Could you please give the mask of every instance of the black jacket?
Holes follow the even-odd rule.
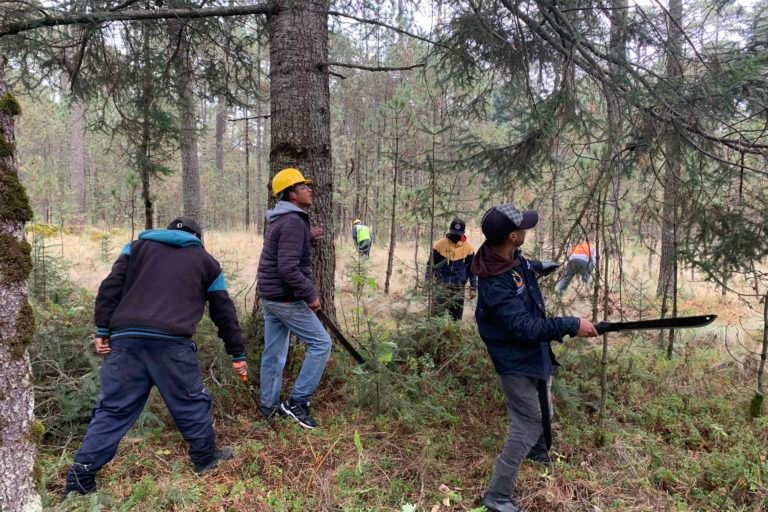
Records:
[[[95,320],[98,336],[114,339],[122,337],[143,337],[161,339],[191,338],[205,310],[205,302],[209,302],[209,314],[225,344],[226,350],[231,356],[242,356],[245,352],[242,333],[236,314],[235,307],[227,292],[226,285],[219,263],[204,249],[200,240],[192,234],[177,230],[149,230],[141,233],[137,241],[127,244],[114,264],[108,277],[101,283],[95,303]]]
[[[543,299],[536,275],[542,272],[541,262],[526,260],[518,250],[513,259],[503,258],[483,243],[473,261],[473,270],[479,279],[478,290],[478,301],[475,314],[480,336],[485,343],[497,373],[501,375],[517,374],[547,380],[557,363],[551,349],[551,340],[562,341],[565,334],[575,337],[580,321],[575,317],[547,317]]]
[[[290,302],[303,300],[310,303],[318,298],[312,279],[311,262],[311,235],[308,214],[292,203],[280,200],[275,207],[267,212],[268,226],[260,258],[257,275],[257,296],[268,300]]]

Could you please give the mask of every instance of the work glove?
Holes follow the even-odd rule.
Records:
[[[234,373],[238,376],[241,381],[246,382],[248,374],[248,366],[244,355],[242,356],[233,357],[232,364],[233,369]]]
[[[559,268],[560,264],[559,262],[551,261],[541,261],[541,268],[542,266],[541,275],[544,276],[549,275]]]

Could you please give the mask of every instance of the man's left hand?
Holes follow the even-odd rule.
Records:
[[[95,350],[96,354],[104,356],[110,353],[111,349],[109,345],[109,338],[95,337],[94,342]]]
[[[248,366],[245,360],[239,361],[232,361],[232,365],[234,373],[243,381],[247,380],[248,370]]]
[[[316,226],[311,228],[311,235],[313,240],[316,240],[323,237],[324,235],[324,230],[321,226]]]
[[[477,290],[473,289],[471,289],[469,293],[469,297],[471,301],[477,297]]]

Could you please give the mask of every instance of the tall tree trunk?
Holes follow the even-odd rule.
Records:
[[[191,60],[189,44],[183,22],[173,20],[171,32],[178,41],[178,54],[175,60],[180,113],[181,160],[182,166],[182,198],[184,214],[192,217],[202,222],[202,209],[200,195],[200,186],[197,137],[198,137],[195,102],[195,93],[192,73],[193,69],[193,64]]]
[[[397,192],[399,172],[399,162],[400,156],[399,152],[400,138],[400,134],[396,134],[394,143],[395,143],[393,159],[394,161],[394,169],[392,181],[392,202],[391,209],[390,238],[387,267],[385,278],[385,286],[384,290],[385,294],[389,293],[391,277],[393,270],[394,252],[395,252],[397,236],[396,237],[397,225]],[[394,130],[399,129],[398,115],[394,121]]]
[[[244,226],[246,230],[250,229],[251,219],[250,213],[251,209],[250,200],[251,196],[250,171],[250,121],[247,108],[245,114],[245,124],[244,128],[245,138],[245,201]]]
[[[678,183],[681,166],[681,143],[679,135],[673,126],[667,129],[664,145],[666,165],[663,186],[662,226],[662,235],[660,265],[656,294],[660,297],[668,297],[673,293],[675,261],[677,257],[675,250],[675,230],[676,210],[678,206]],[[680,61],[682,54],[683,35],[681,30],[683,11],[682,0],[669,0],[668,39],[666,50],[666,74],[669,80],[673,84],[678,81],[682,75],[682,67]]]
[[[312,210],[313,224],[323,227],[326,234],[314,247],[313,270],[314,278],[323,307],[330,316],[335,317],[334,294],[335,250],[332,235],[335,231],[332,210],[334,189],[331,160],[329,74],[324,63],[328,62],[328,16],[329,0],[307,0],[300,2],[289,0],[275,1],[274,12],[268,16],[271,72],[270,95],[272,128],[271,133],[270,166],[271,177],[285,167],[297,167],[314,182],[315,198]]]
[[[760,355],[760,359],[757,373],[756,392],[752,400],[750,410],[751,416],[755,418],[763,415],[764,411],[764,407],[765,385],[764,378],[766,366],[766,361],[768,358],[768,289],[763,297],[764,308],[763,313],[763,332],[762,345]]]
[[[70,113],[70,172],[71,184],[74,202],[75,212],[78,216],[78,222],[84,222],[84,218],[87,210],[86,191],[85,163],[84,148],[84,134],[83,121],[84,109],[82,101],[77,98],[73,98]]]
[[[152,138],[150,126],[153,80],[150,69],[151,61],[149,36],[145,27],[143,34],[143,47],[144,73],[141,92],[142,128],[141,141],[139,145],[139,174],[141,182],[141,194],[144,205],[145,223],[145,229],[152,229],[154,225],[154,206],[150,191],[150,180],[153,173],[151,159],[151,146]]]
[[[227,108],[225,99],[223,97],[218,99],[215,121],[215,167],[220,174],[224,174],[224,135],[226,130],[227,118]]]
[[[34,332],[34,316],[27,299],[27,282],[32,266],[30,255],[31,248],[24,238],[24,224],[33,217],[26,192],[18,177],[15,150],[14,117],[20,113],[19,105],[8,91],[5,81],[5,58],[0,56],[0,138],[3,144],[0,156],[0,440],[0,510],[28,512],[42,510],[41,499],[36,488],[34,475],[35,459],[35,443],[42,434],[41,424],[34,419],[34,398],[28,349]]]

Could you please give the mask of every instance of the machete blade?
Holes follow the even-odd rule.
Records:
[[[595,325],[599,334],[610,332],[616,332],[630,330],[650,330],[665,329],[696,328],[706,326],[713,322],[718,316],[710,313],[709,315],[704,315],[685,317],[675,317],[658,319],[624,322],[601,322]]]

